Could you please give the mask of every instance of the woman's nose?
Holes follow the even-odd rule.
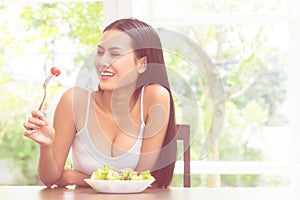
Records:
[[[102,68],[107,68],[110,64],[111,60],[110,57],[105,54],[100,58],[98,60],[98,64],[97,62],[98,66],[100,66]]]

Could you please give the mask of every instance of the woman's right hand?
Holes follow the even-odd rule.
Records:
[[[29,117],[27,122],[24,122],[23,126],[24,126],[26,130],[23,135],[33,140],[42,146],[46,147],[51,146],[52,146],[54,139],[55,135],[55,131],[52,125],[48,123],[48,122],[41,111],[33,111],[31,116]]]

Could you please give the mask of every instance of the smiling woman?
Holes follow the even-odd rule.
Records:
[[[27,130],[23,134],[40,145],[40,155],[38,171],[41,179],[47,186],[57,185],[64,186],[72,184],[86,186],[84,179],[88,178],[97,169],[104,165],[111,166],[118,169],[132,168],[139,172],[149,170],[153,173],[155,180],[152,187],[167,187],[170,183],[172,178],[176,156],[174,105],[165,66],[159,37],[151,26],[141,21],[131,18],[124,18],[114,22],[104,29],[95,57],[94,65],[100,81],[98,90],[90,91],[75,87],[68,90],[64,93],[56,108],[53,125],[46,119],[42,112],[33,110],[32,115],[24,125]],[[72,146],[73,169],[64,169],[68,153]]]

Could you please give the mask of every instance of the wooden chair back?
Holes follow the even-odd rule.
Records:
[[[184,187],[191,187],[190,168],[190,125],[182,124],[177,124],[176,127],[177,128],[176,137],[177,140],[182,140],[183,142],[183,146],[184,156],[183,158],[184,164],[183,183]]]

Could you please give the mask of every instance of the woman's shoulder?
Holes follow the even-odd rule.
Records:
[[[158,103],[169,102],[170,100],[170,95],[168,90],[164,87],[159,84],[151,84],[146,86],[145,85],[144,94],[144,100],[148,101],[150,103]]]
[[[81,95],[88,96],[86,95],[90,92],[88,90],[78,87],[72,87],[68,89],[63,93],[63,97],[68,97],[68,98],[76,96],[76,97],[79,96],[83,96]]]
[[[79,128],[83,126],[85,119],[85,114],[87,109],[88,101],[88,96],[90,92],[88,90],[81,88],[77,87],[74,87],[67,89],[63,94],[59,103],[57,107],[59,109],[57,109],[62,116],[65,112],[66,115],[63,116],[67,116],[67,115],[72,117],[75,123],[76,129],[81,129]]]
[[[82,101],[87,99],[87,95],[89,94],[89,91],[85,89],[78,87],[73,87],[68,89],[62,94],[61,100],[62,102],[73,103],[77,102],[78,103],[82,102]]]
[[[72,87],[68,89],[64,92],[64,95],[71,95],[76,94],[81,95],[90,93],[89,92],[89,91],[83,88],[77,87]]]

